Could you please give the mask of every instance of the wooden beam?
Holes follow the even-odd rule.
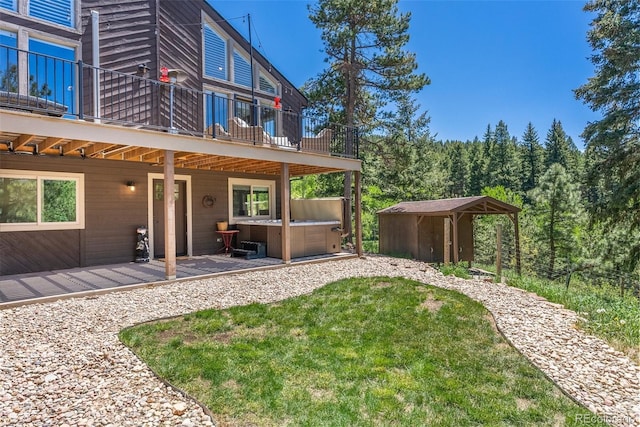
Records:
[[[38,152],[42,152],[44,151],[52,148],[59,143],[64,140],[64,138],[54,137],[48,137],[37,145],[38,149]]]
[[[458,216],[457,212],[454,212],[453,215],[453,246],[452,244],[453,250],[453,261],[456,265],[459,261],[459,253],[458,230]]]
[[[165,235],[165,276],[167,280],[172,280],[176,278],[176,247],[175,224],[175,204],[174,191],[175,179],[173,151],[165,150],[164,179],[164,199],[165,221],[164,225]]]
[[[96,155],[102,155],[104,151],[110,149],[114,147],[118,147],[118,145],[116,144],[98,143],[94,143],[94,144],[85,148],[85,155],[91,157],[99,157]]]
[[[23,134],[16,138],[13,142],[13,150],[17,150],[22,147],[29,143],[34,139],[35,139],[36,135],[24,134]]]
[[[62,146],[62,150],[63,154],[69,154],[81,148],[84,148],[90,144],[90,142],[85,140],[73,140]]]
[[[290,199],[291,195],[290,190],[290,186],[289,165],[286,163],[281,163],[281,219],[282,223],[281,232],[282,258],[283,262],[287,264],[291,263],[290,218]]]
[[[444,260],[444,265],[448,265],[450,262],[450,249],[451,245],[450,234],[450,218],[445,216],[444,221],[444,233],[443,237],[444,246],[443,250]]]
[[[356,247],[356,251],[359,257],[363,257],[363,244],[362,237],[363,239],[362,226],[362,216],[361,195],[362,191],[361,184],[361,172],[356,170],[354,175],[355,183],[355,227]]]

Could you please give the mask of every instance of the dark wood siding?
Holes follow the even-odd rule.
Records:
[[[83,0],[82,5],[82,54],[85,64],[92,65],[92,31],[91,10],[99,12],[100,30],[99,36],[100,44],[100,68],[118,72],[101,72],[99,76],[102,102],[101,118],[108,120],[134,121],[154,126],[168,126],[160,121],[159,108],[164,94],[156,87],[140,81],[136,77],[144,77],[138,66],[144,63],[149,69],[146,75],[152,79],[157,79],[159,74],[157,55],[156,16],[156,3],[152,0],[123,0],[118,2],[101,0]],[[85,102],[85,114],[89,116],[98,116],[92,109],[92,97],[93,73],[88,68],[83,71]]]
[[[427,262],[440,263],[444,261],[444,217],[434,216],[423,216],[421,220],[419,215],[403,214],[379,214],[380,232],[380,253],[391,255],[410,255],[415,258]],[[459,255],[459,261],[473,261],[473,231],[471,215],[463,215],[458,222],[458,242],[460,250]],[[453,261],[453,247],[450,247],[450,260]],[[450,232],[450,240],[453,241],[452,226]]]
[[[9,154],[0,154],[0,163],[3,169],[84,173],[85,213],[85,230],[6,232],[0,233],[0,275],[4,275],[85,266],[130,262],[135,259],[136,230],[139,226],[148,226],[148,173],[163,173],[162,167],[122,161],[65,157],[30,156]],[[274,180],[276,184],[276,212],[280,211],[280,177],[236,173],[232,175],[216,172],[176,169],[176,175],[190,175],[192,187],[192,249],[194,255],[215,253],[223,244],[216,242],[215,223],[228,218],[228,177]],[[203,197],[209,195],[217,199],[211,208],[201,202]],[[133,180],[136,184],[135,192],[131,192],[125,184]]]
[[[379,247],[380,253],[389,255],[404,256],[408,255],[414,258],[418,258],[417,219],[415,215],[395,215],[379,214],[379,228],[380,232]]]

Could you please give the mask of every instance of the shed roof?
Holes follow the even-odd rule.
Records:
[[[516,213],[522,210],[518,207],[500,201],[488,196],[473,196],[469,197],[409,202],[402,202],[382,210],[378,211],[378,214],[417,214],[433,216],[443,216],[455,213],[484,214],[495,214]]]

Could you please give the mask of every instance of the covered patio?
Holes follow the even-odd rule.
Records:
[[[24,274],[0,276],[0,310],[23,305],[48,302],[60,299],[90,297],[110,292],[161,285],[169,282],[165,278],[165,262],[161,260],[152,260],[147,263],[124,263]],[[204,255],[189,257],[179,257],[176,261],[176,281],[200,279],[245,272],[280,268],[285,266],[280,259],[270,258],[246,259],[221,255]],[[356,255],[344,252],[291,259],[292,264],[304,264],[351,258]]]

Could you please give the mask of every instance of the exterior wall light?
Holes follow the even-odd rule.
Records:
[[[133,192],[135,191],[135,182],[131,181],[128,181],[126,184],[126,185],[132,193]]]

